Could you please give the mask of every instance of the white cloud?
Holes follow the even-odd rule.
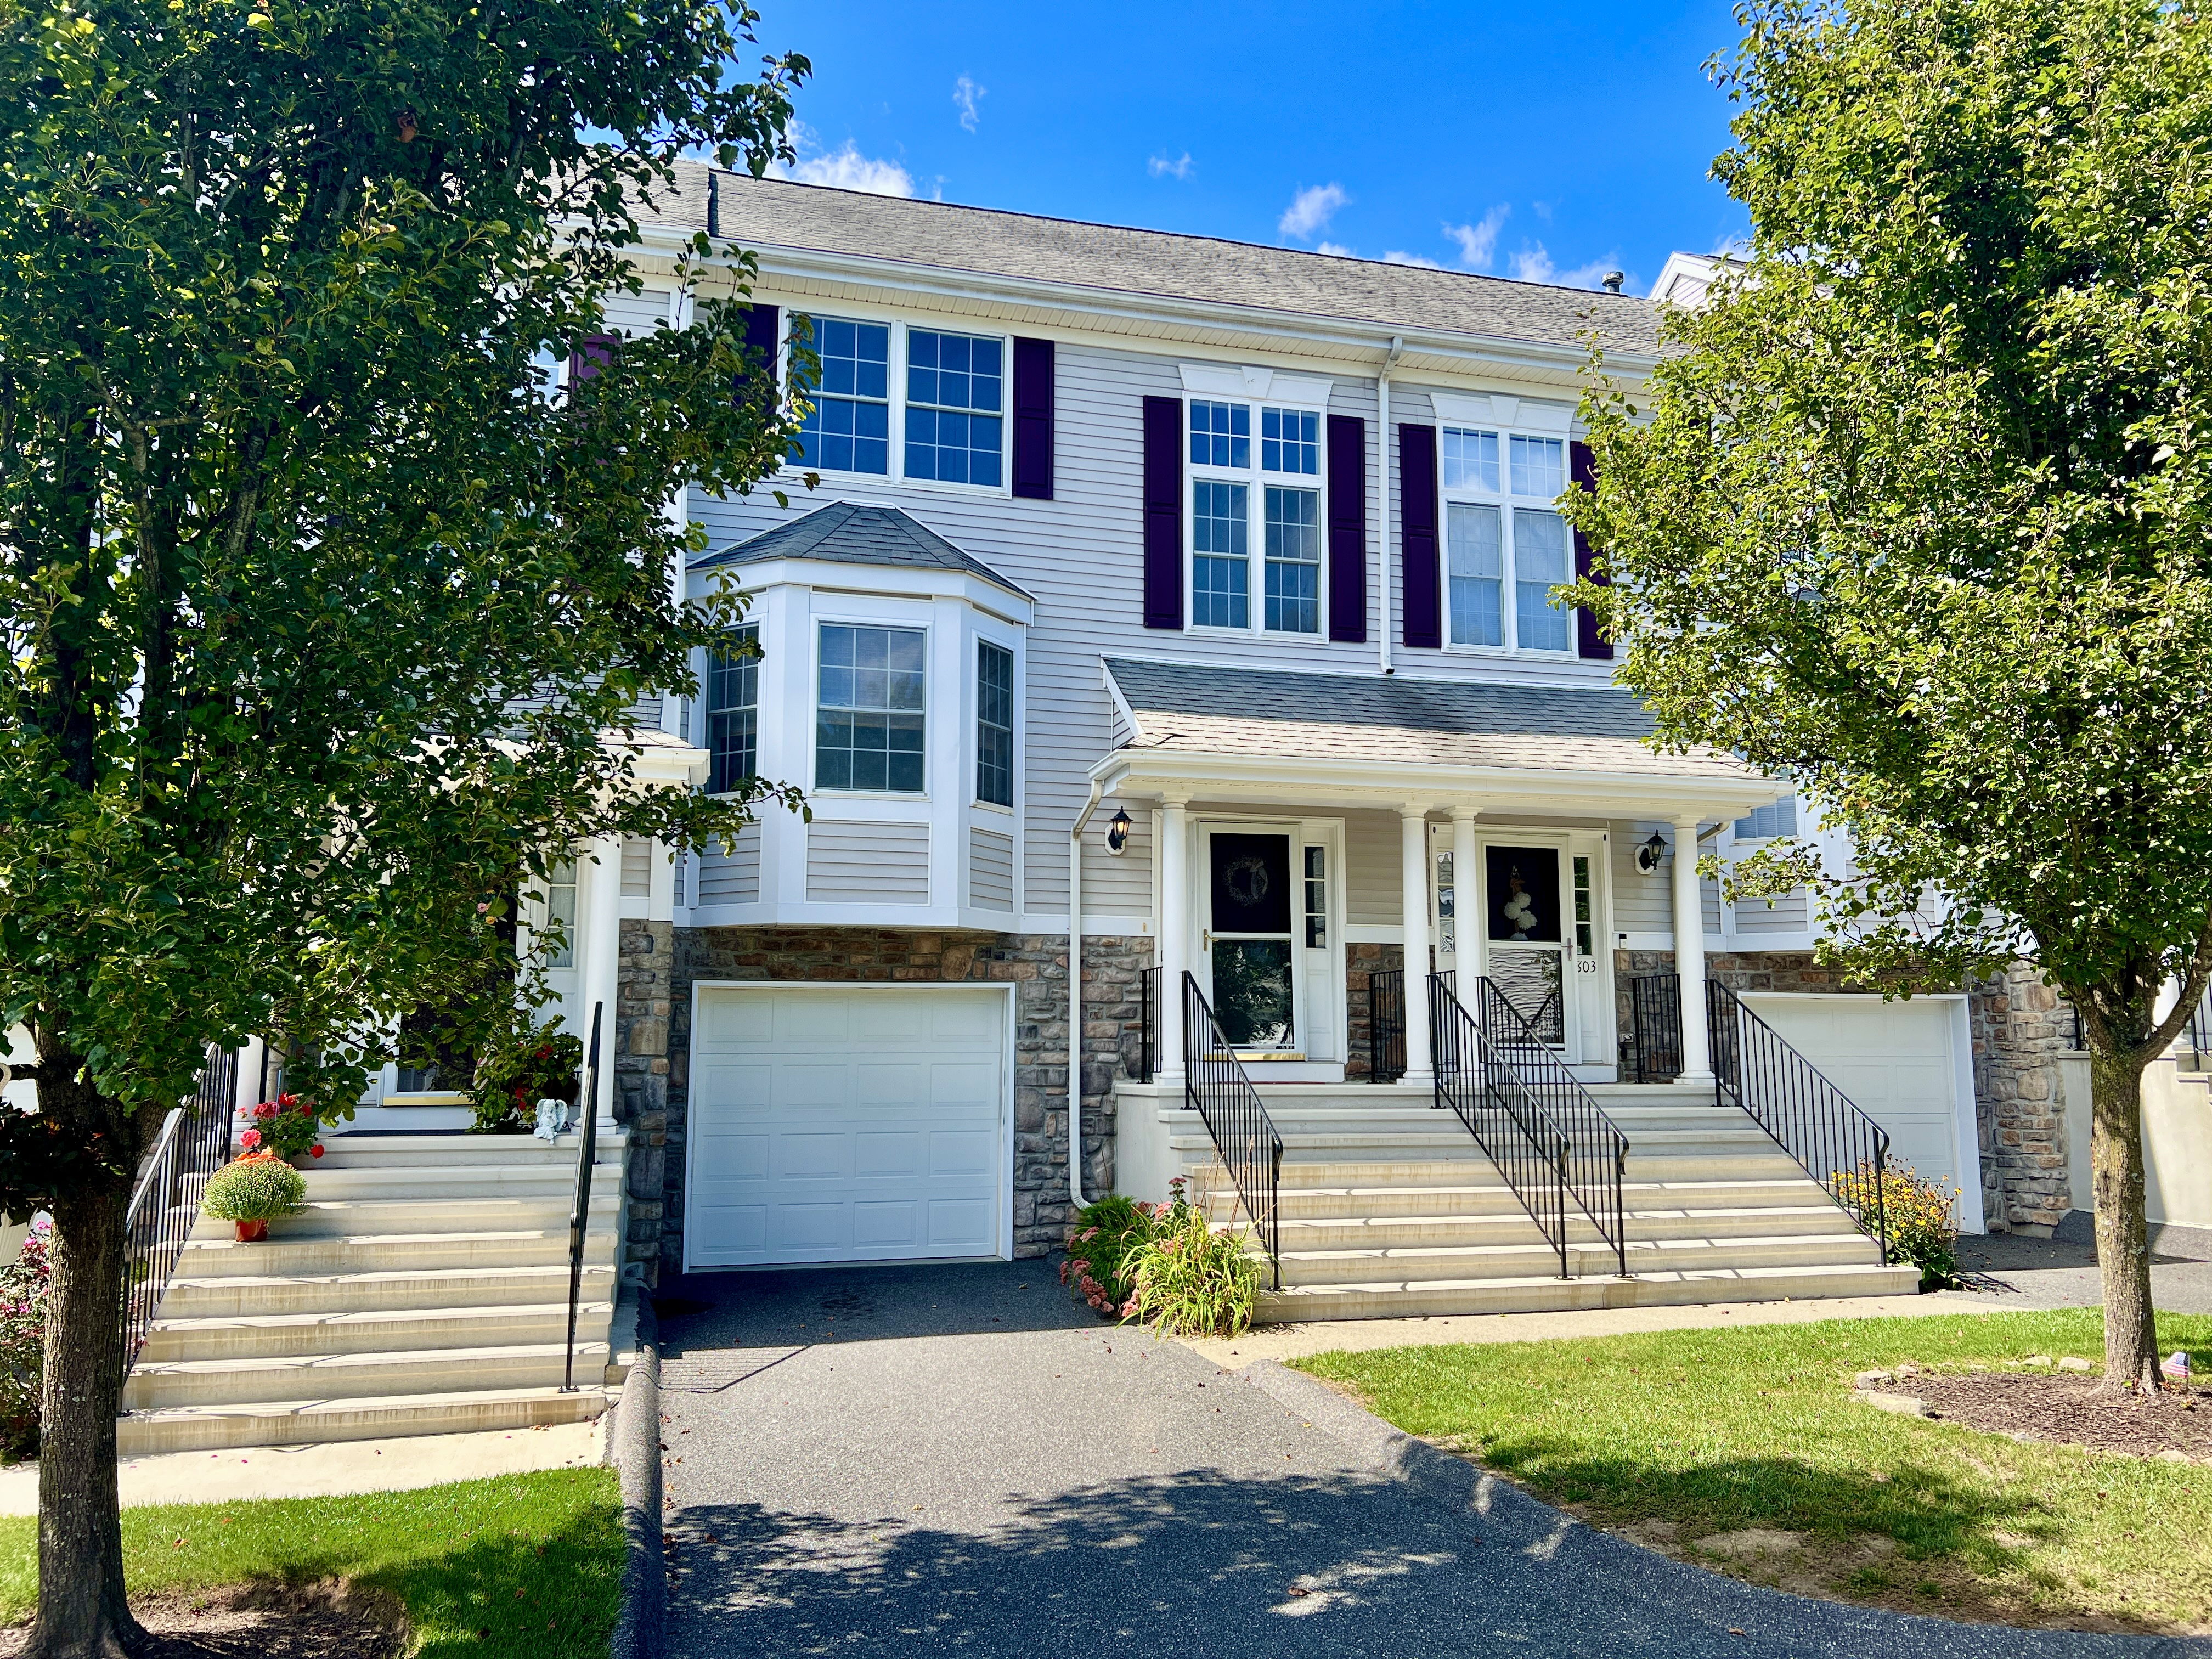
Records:
[[[1327,228],[1335,212],[1348,203],[1350,197],[1337,183],[1299,190],[1279,222],[1279,231],[1291,236],[1305,237]]]
[[[1170,177],[1179,180],[1188,179],[1193,171],[1194,164],[1190,153],[1186,151],[1177,159],[1171,160],[1164,154],[1152,155],[1147,163],[1148,171],[1153,178]]]
[[[1384,253],[1382,263],[1432,270],[1440,270],[1443,268],[1438,261],[1405,251],[1393,250]]]
[[[977,131],[980,119],[976,101],[987,94],[987,88],[977,84],[968,76],[963,74],[957,80],[951,99],[959,112],[959,124],[963,130],[972,133]]]
[[[1508,258],[1510,274],[1516,280],[1571,288],[1597,289],[1602,277],[1619,267],[1617,254],[1609,254],[1580,266],[1565,270],[1558,268],[1542,243],[1528,244]]]
[[[821,151],[815,134],[800,123],[793,122],[790,131],[799,158],[787,168],[778,164],[769,168],[770,175],[804,183],[887,196],[910,198],[915,194],[915,180],[903,167],[895,161],[864,156],[850,137],[838,150]]]
[[[1343,258],[1357,258],[1356,251],[1347,246],[1323,240],[1318,246],[1316,252],[1327,256]]]
[[[1493,256],[1498,235],[1510,210],[1508,204],[1495,205],[1477,222],[1460,225],[1444,224],[1443,232],[1460,245],[1462,264],[1474,269],[1488,269]]]

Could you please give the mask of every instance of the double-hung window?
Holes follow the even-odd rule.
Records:
[[[1553,505],[1565,489],[1565,444],[1561,439],[1448,427],[1442,431],[1443,491],[1444,497],[1450,643],[1534,652],[1567,652],[1572,647],[1571,611],[1552,602],[1551,590],[1571,579],[1567,526]]]
[[[757,772],[757,703],[758,678],[757,629],[748,625],[732,631],[731,646],[711,654],[706,678],[707,742],[711,757],[709,793],[730,792]]]
[[[541,950],[542,964],[550,970],[574,969],[577,915],[577,869],[573,859],[564,859],[549,866],[544,898],[547,938],[557,928],[559,936],[557,946]]]
[[[1734,821],[1734,837],[1741,842],[1796,836],[1797,831],[1796,804],[1794,795],[1754,810],[1751,814]]]
[[[925,790],[926,635],[924,630],[824,623],[820,627],[816,757],[816,787],[825,789],[918,794]]]
[[[1188,453],[1191,471],[1191,612],[1194,626],[1314,635],[1321,632],[1321,525],[1319,415],[1315,410],[1262,407],[1258,410],[1259,442],[1253,442],[1254,405],[1195,398],[1188,403]],[[1256,538],[1251,521],[1255,506],[1261,520]],[[1261,567],[1255,578],[1253,565],[1255,550]]]
[[[793,459],[805,466],[826,471],[883,475],[889,471],[890,328],[884,324],[825,317],[794,319],[794,334],[808,333],[819,364],[819,375],[809,382],[793,357],[794,379],[812,405],[802,425]]]
[[[978,801],[1008,807],[1013,805],[1014,732],[1014,658],[1012,650],[988,641],[978,641],[977,680],[977,754],[975,792]]]
[[[884,321],[797,315],[793,318],[792,386],[811,404],[791,458],[799,465],[829,471],[1000,489],[1005,477],[1007,342],[1000,336],[977,336]],[[802,367],[797,347],[810,343],[820,368],[811,378]]]

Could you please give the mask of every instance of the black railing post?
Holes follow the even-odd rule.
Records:
[[[1382,969],[1369,974],[1369,1017],[1370,1079],[1374,1083],[1393,1082],[1402,1077],[1406,1069],[1405,1049],[1406,975],[1402,969]]]
[[[1138,1081],[1150,1083],[1156,1079],[1158,1063],[1158,1030],[1161,967],[1157,964],[1139,972],[1139,1031]]]
[[[228,1156],[235,1105],[237,1068],[235,1053],[210,1048],[192,1101],[167,1113],[154,1148],[143,1161],[126,1211],[118,1336],[121,1356],[121,1384],[126,1385],[194,1224],[206,1180]],[[123,1410],[119,1391],[116,1408]]]
[[[575,1392],[573,1376],[575,1337],[596,1153],[597,1104],[601,1051],[601,1032],[604,1003],[594,1005],[579,1131],[579,1152],[574,1199],[569,1229],[569,1279],[563,1393]]]
[[[1281,1289],[1279,1249],[1279,1174],[1285,1146],[1262,1101],[1221,1029],[1194,976],[1187,970],[1182,976],[1182,1016],[1183,1022],[1186,1101],[1202,1120],[1271,1265],[1273,1289]]]

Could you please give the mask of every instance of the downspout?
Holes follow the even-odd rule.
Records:
[[[1069,1191],[1072,1202],[1079,1208],[1085,1205],[1081,1170],[1082,1032],[1081,952],[1081,845],[1085,828],[1103,798],[1103,782],[1094,779],[1071,832],[1069,866],[1069,930],[1067,955],[1068,1020],[1067,1111],[1069,1150]]]
[[[1382,572],[1382,599],[1378,648],[1380,672],[1387,677],[1395,674],[1391,654],[1392,605],[1394,597],[1390,536],[1392,489],[1389,387],[1391,373],[1405,352],[1402,337],[1392,337],[1384,362],[1377,377],[1382,544],[1380,552]]]

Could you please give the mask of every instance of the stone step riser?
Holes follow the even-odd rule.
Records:
[[[454,1350],[451,1354],[331,1356],[325,1363],[266,1364],[180,1371],[141,1363],[125,1388],[126,1409],[152,1409],[299,1400],[309,1396],[349,1401],[378,1396],[559,1386],[563,1377],[563,1358],[557,1350],[537,1349],[512,1354]],[[580,1380],[598,1382],[609,1358],[605,1343],[586,1346],[580,1338],[574,1369]]]
[[[489,1232],[477,1236],[431,1230],[429,1236],[313,1237],[240,1244],[228,1238],[191,1240],[179,1260],[178,1276],[189,1279],[265,1278],[416,1270],[429,1272],[567,1264],[569,1247],[565,1219],[559,1230],[529,1230],[507,1237]],[[586,1264],[612,1265],[619,1243],[613,1230],[599,1224],[586,1234]]]
[[[538,1306],[507,1311],[479,1307],[442,1317],[434,1310],[368,1320],[349,1313],[319,1318],[292,1316],[282,1322],[182,1325],[166,1319],[154,1328],[141,1354],[140,1364],[313,1358],[319,1356],[561,1343],[566,1336],[566,1303],[557,1307]],[[579,1305],[577,1341],[605,1345],[611,1325],[612,1304],[603,1302]]]
[[[1540,1231],[1523,1211],[1477,1221],[1452,1216],[1342,1220],[1285,1218],[1283,1248],[1301,1249],[1440,1247],[1498,1242],[1522,1243],[1540,1238]],[[1626,1231],[1632,1243],[1837,1235],[1841,1223],[1838,1212],[1832,1209],[1789,1216],[1754,1212],[1686,1218],[1680,1217],[1626,1218]],[[1595,1225],[1577,1212],[1569,1217],[1570,1243],[1595,1243],[1600,1237]]]
[[[541,1198],[489,1197],[406,1202],[371,1200],[324,1202],[311,1199],[306,1212],[270,1223],[267,1242],[278,1243],[320,1238],[361,1237],[387,1234],[496,1232],[567,1227],[573,1200],[569,1195],[549,1195]],[[233,1224],[204,1214],[197,1218],[191,1240],[217,1242],[234,1237]],[[617,1213],[623,1203],[619,1192],[595,1193],[589,1206],[589,1214],[602,1225]]]
[[[1730,1278],[1638,1279],[1600,1277],[1535,1280],[1504,1285],[1437,1286],[1411,1290],[1337,1291],[1302,1296],[1262,1293],[1257,1316],[1261,1322],[1348,1319],[1452,1316],[1515,1312],[1547,1312],[1597,1309],[1906,1294],[1917,1285],[1917,1269],[1869,1267],[1836,1273],[1764,1276],[1754,1283]]]
[[[397,1400],[386,1402],[374,1399],[307,1413],[282,1411],[123,1417],[118,1423],[118,1454],[129,1458],[175,1451],[202,1451],[493,1431],[520,1431],[544,1425],[594,1420],[607,1408],[607,1397],[597,1388],[567,1395],[547,1391],[511,1397],[494,1393],[436,1405],[413,1405]]]
[[[1279,1212],[1287,1218],[1355,1219],[1443,1216],[1480,1216],[1526,1213],[1518,1195],[1494,1178],[1491,1184],[1417,1187],[1279,1188]],[[1837,1212],[1817,1187],[1802,1180],[1794,1182],[1624,1187],[1624,1206],[1632,1215],[1718,1214],[1759,1211]],[[1232,1193],[1216,1186],[1200,1194],[1212,1220],[1226,1219],[1239,1206]]]
[[[568,1275],[565,1256],[557,1265],[465,1272],[345,1275],[324,1277],[210,1279],[172,1282],[161,1310],[164,1319],[275,1316],[349,1311],[381,1311],[541,1304],[566,1296]],[[611,1261],[586,1265],[581,1286],[586,1300],[605,1300],[617,1276]]]
[[[370,1168],[329,1170],[319,1167],[307,1173],[307,1195],[309,1201],[437,1200],[471,1202],[526,1198],[573,1199],[575,1186],[574,1172],[556,1168],[505,1170],[397,1170]],[[617,1191],[622,1176],[619,1165],[595,1165],[594,1190]]]
[[[1539,1273],[1557,1256],[1539,1237],[1522,1246],[1397,1252],[1352,1251],[1318,1261],[1306,1255],[1291,1255],[1287,1240],[1281,1268],[1285,1286],[1504,1279]],[[1709,1246],[1679,1241],[1659,1246],[1632,1247],[1628,1253],[1628,1273],[1707,1273],[1742,1268],[1874,1266],[1875,1247],[1858,1235],[1785,1240],[1768,1238]],[[1610,1248],[1569,1246],[1570,1267],[1577,1273],[1601,1274],[1614,1271],[1615,1258]]]

